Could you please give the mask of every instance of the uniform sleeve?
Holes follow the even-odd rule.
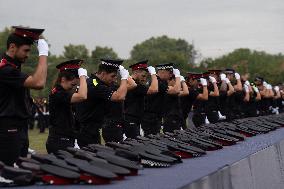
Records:
[[[189,93],[189,99],[191,100],[195,100],[200,93],[196,90],[190,90]]]
[[[164,81],[160,79],[158,79],[158,87],[159,93],[167,93],[168,89],[168,85],[167,81]]]
[[[30,76],[21,72],[21,71],[14,68],[10,66],[6,66],[2,68],[0,68],[0,83],[7,86],[17,88],[23,87],[24,85],[25,80]]]
[[[50,98],[52,98],[52,101],[57,104],[68,104],[68,106],[71,102],[71,100],[73,93],[71,93],[64,91],[60,91],[56,92],[57,93],[51,95]]]

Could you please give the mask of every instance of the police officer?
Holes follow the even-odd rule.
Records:
[[[156,65],[157,72],[158,86],[158,93],[147,95],[145,99],[145,110],[143,116],[142,123],[141,121],[141,126],[144,132],[144,135],[155,134],[160,133],[162,117],[163,115],[163,109],[164,99],[166,94],[179,94],[180,90],[181,90],[180,77],[180,72],[178,69],[174,69],[172,63],[167,63],[169,64],[164,64]],[[174,86],[168,86],[168,80],[174,75],[175,79],[176,77]]]
[[[105,142],[121,142],[123,139],[123,135],[125,126],[124,107],[124,101],[110,101],[109,104],[109,111],[106,113],[102,127],[102,135]],[[133,79],[131,78],[133,77],[128,77],[127,82],[127,91],[135,89],[137,85]],[[119,87],[119,82],[118,84],[116,80],[111,86],[114,91],[116,91]],[[124,69],[124,67],[120,65],[119,70]]]
[[[78,141],[79,147],[85,146],[89,144],[99,143],[101,142],[101,138],[99,130],[101,129],[104,122],[105,116],[109,113],[110,109],[110,102],[113,101],[118,102],[124,100],[127,93],[127,81],[129,74],[127,70],[123,68],[119,69],[119,67],[123,61],[121,60],[102,59],[97,72],[87,79],[88,97],[86,101],[79,103],[76,107],[76,116],[78,121],[80,125],[80,135]],[[120,85],[117,90],[114,90],[112,86],[117,79],[117,74],[118,70],[121,77]]]
[[[87,83],[86,85],[87,70],[80,68],[80,64],[81,64],[83,60],[77,59],[64,62],[56,66],[59,71],[58,77],[56,83],[49,96],[50,104],[50,118],[49,135],[46,144],[46,148],[48,153],[54,153],[59,150],[63,150],[69,147],[74,147],[75,137],[74,129],[75,123],[74,114],[72,110],[71,105],[75,103],[81,102],[87,99]],[[78,92],[73,92],[74,87],[78,84],[78,76],[80,80],[80,84]]]
[[[214,123],[218,122],[219,118],[218,112],[219,110],[219,89],[217,83],[217,79],[219,82],[219,75],[221,71],[222,70],[207,70],[209,71],[205,73],[204,72],[203,77],[207,77],[209,82],[208,87],[208,100],[206,106],[206,115],[210,123]]]
[[[14,27],[14,32],[9,35],[7,42],[7,51],[3,55],[0,62],[0,125],[0,161],[2,161],[8,165],[12,165],[17,160],[19,156],[26,156],[28,151],[28,120],[30,116],[30,98],[29,89],[42,89],[46,83],[47,71],[47,67],[48,45],[44,39],[39,39],[40,34],[45,30],[39,29],[19,27]],[[35,71],[32,75],[28,75],[21,72],[21,64],[25,62],[28,57],[31,50],[31,46],[36,40],[39,54],[39,62]]]
[[[124,131],[127,138],[135,138],[140,135],[140,125],[143,117],[144,109],[144,104],[145,96],[154,94],[158,92],[158,82],[155,68],[151,66],[148,66],[148,60],[144,60],[136,63],[128,67],[132,69],[132,74],[131,76],[134,80],[137,85],[133,90],[129,90],[126,97],[124,105],[124,112],[125,120]],[[149,74],[151,77],[150,84],[147,84],[147,77]]]
[[[177,94],[166,94],[165,99],[164,105],[163,124],[163,132],[172,132],[175,130],[180,130],[183,126],[183,117],[181,105],[180,101],[180,97],[183,97],[188,95],[189,94],[188,87],[183,76],[180,76],[181,84],[181,91]],[[174,86],[175,84],[175,77],[171,77],[167,84],[170,86]]]
[[[192,107],[193,111],[193,115],[192,119],[193,123],[196,127],[198,127],[204,124],[205,124],[206,115],[205,114],[205,105],[208,99],[208,94],[207,83],[206,79],[202,78],[202,74],[201,73],[197,73],[189,72],[188,77],[189,93],[187,100]],[[192,108],[187,109],[190,111],[191,109]]]

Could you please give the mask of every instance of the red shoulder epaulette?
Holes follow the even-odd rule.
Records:
[[[55,86],[51,91],[52,94],[55,94],[57,92],[57,88]]]
[[[0,68],[1,68],[7,65],[7,60],[5,59],[1,59],[0,64]]]
[[[17,66],[15,64],[9,63],[6,59],[2,58],[0,62],[0,69],[7,65],[11,65],[12,67],[17,68]]]

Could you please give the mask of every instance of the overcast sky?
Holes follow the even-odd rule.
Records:
[[[44,0],[0,0],[0,30],[7,26],[18,25],[46,28],[44,34],[52,46],[50,50],[54,54],[61,54],[63,50],[63,46],[69,44],[84,44],[92,51],[97,45],[111,47],[118,53],[121,58],[128,58],[131,50],[134,45],[154,36],[168,35],[169,37],[186,39],[189,43],[193,42],[197,50],[199,50],[203,57],[215,57],[231,51],[236,48],[246,47],[258,50],[264,50],[271,53],[284,53],[284,0],[166,0]]]

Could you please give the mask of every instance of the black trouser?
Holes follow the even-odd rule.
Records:
[[[105,142],[119,142],[123,141],[123,123],[120,121],[116,121],[109,120],[105,121],[102,127],[102,135]]]
[[[208,119],[210,123],[217,123],[219,119],[219,116],[217,111],[208,111],[206,114]]]
[[[167,132],[173,132],[175,130],[181,130],[182,124],[183,126],[182,119],[177,116],[166,116],[168,117],[164,117],[163,127],[163,131],[164,133]]]
[[[124,132],[127,138],[132,138],[134,139],[138,137],[136,136],[140,136],[140,127],[141,121],[139,121],[139,119],[132,118],[128,116],[125,117],[124,128]]]
[[[75,139],[72,137],[70,137],[62,135],[50,134],[48,137],[46,144],[46,148],[48,153],[55,153],[59,150],[64,150],[68,147],[74,147],[74,145]]]
[[[193,112],[193,115],[192,120],[195,126],[196,127],[200,127],[200,126],[205,124],[205,114],[198,112]]]
[[[80,128],[81,128],[79,133],[78,140],[78,144],[80,147],[84,147],[88,145],[89,144],[100,144],[101,142],[101,138],[99,129],[101,128],[102,124],[103,123],[97,123],[91,122],[89,123],[80,123]]]
[[[20,156],[26,157],[27,155],[29,142],[28,144],[28,131],[27,120],[5,119],[1,119],[0,117],[0,161],[1,161],[7,165],[8,165],[12,166]]]
[[[153,135],[160,133],[161,125],[161,119],[157,114],[149,113],[144,113],[143,120],[142,118],[141,126],[144,132],[145,137],[146,136],[150,134],[155,134]]]

